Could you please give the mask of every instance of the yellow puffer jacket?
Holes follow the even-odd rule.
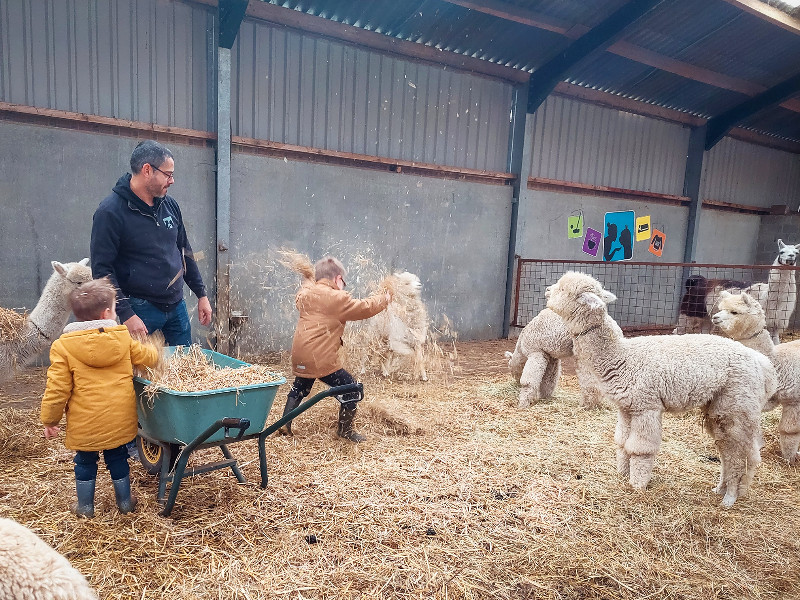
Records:
[[[96,451],[115,448],[134,439],[137,433],[137,416],[132,365],[154,366],[158,359],[158,349],[132,339],[126,327],[109,320],[70,324],[79,330],[66,332],[52,344],[50,352],[51,365],[47,373],[47,384],[41,407],[41,422],[46,426],[57,425],[66,410],[67,420],[65,446],[73,450]]]

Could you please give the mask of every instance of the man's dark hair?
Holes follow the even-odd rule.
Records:
[[[170,150],[161,144],[153,140],[144,140],[137,145],[131,156],[130,163],[131,171],[134,175],[140,172],[144,164],[149,164],[155,167],[160,167],[167,158],[174,158]]]

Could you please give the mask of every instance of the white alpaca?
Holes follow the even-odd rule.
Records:
[[[779,404],[782,408],[780,421],[778,426],[782,455],[792,466],[798,462],[798,447],[800,447],[800,340],[792,342],[775,345],[766,326],[765,314],[762,305],[746,293],[732,294],[723,290],[720,295],[719,310],[712,318],[713,323],[727,336],[767,356],[772,362],[778,375],[778,390],[764,409],[771,410]]]
[[[429,322],[427,310],[421,298],[421,283],[417,275],[407,272],[392,275],[394,291],[393,299],[386,310],[373,317],[368,323],[369,333],[379,339],[382,374],[388,377],[398,372],[404,362],[410,360],[414,376],[427,381],[424,351]]]
[[[12,520],[0,518],[0,600],[98,600],[98,595],[92,589],[82,574],[75,569],[64,556],[60,554],[27,528]]]
[[[650,481],[655,458],[661,443],[662,416],[664,412],[681,413],[696,407],[702,410],[706,428],[715,440],[720,456],[721,467],[720,480],[714,491],[723,495],[722,506],[731,507],[738,497],[746,494],[760,460],[761,439],[760,418],[762,409],[777,388],[777,378],[774,367],[765,356],[734,341],[717,336],[706,335],[622,337],[607,311],[606,304],[616,298],[589,275],[569,271],[547,290],[547,306],[563,318],[574,338],[573,349],[579,361],[584,361],[598,379],[602,395],[618,405],[618,419],[615,437],[617,448],[617,467],[635,489],[644,489]]]
[[[519,397],[518,408],[528,408],[532,402],[551,397],[557,389],[561,372],[561,360],[573,356],[573,340],[563,320],[550,309],[544,308],[525,327],[518,337],[513,353],[506,352],[510,373],[521,387]],[[587,406],[596,406],[600,404],[601,397],[593,376],[581,363],[577,362],[576,373],[582,394],[582,405]]]
[[[717,312],[720,293],[724,290],[736,293],[745,291],[758,300],[764,308],[766,317],[766,326],[775,344],[780,344],[780,335],[787,329],[797,301],[796,274],[794,268],[774,268],[769,271],[767,283],[758,283],[748,286],[744,283],[730,280],[707,279],[699,275],[693,275],[686,280],[686,291],[682,299],[678,323],[673,333],[677,334],[711,332],[711,316]],[[777,240],[779,252],[773,263],[774,267],[795,267],[800,251],[800,244],[794,245],[784,244],[781,239]]]
[[[20,336],[9,340],[0,339],[0,381],[10,377],[15,366],[24,366],[49,347],[51,343],[61,335],[71,313],[68,300],[69,292],[82,283],[92,279],[88,257],[77,263],[62,263],[55,261],[51,263],[54,270],[46,285],[33,311],[26,317],[23,330]]]

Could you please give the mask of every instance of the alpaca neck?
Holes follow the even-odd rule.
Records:
[[[769,332],[766,328],[762,328],[754,334],[748,337],[742,338],[733,338],[745,346],[761,353],[767,356],[771,356],[773,354],[775,346]]]
[[[782,269],[778,268],[770,270],[768,278],[768,300],[773,301],[778,298],[787,298],[794,299],[796,287],[795,269]],[[781,265],[776,257],[773,266]]]
[[[570,325],[570,330],[573,336],[573,351],[580,360],[585,360],[597,370],[604,371],[605,357],[616,355],[618,347],[622,338],[619,328],[612,318],[606,313],[602,322],[594,324],[584,323]]]
[[[29,319],[39,333],[50,340],[54,340],[59,337],[69,318],[70,312],[68,301],[68,294],[72,285],[64,278],[55,271],[49,279],[35,307],[30,314]]]

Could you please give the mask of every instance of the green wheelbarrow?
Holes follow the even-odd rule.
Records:
[[[152,382],[140,377],[134,377],[139,425],[137,440],[140,460],[149,474],[159,474],[158,502],[162,504],[161,516],[170,516],[183,478],[229,467],[241,484],[247,481],[227,445],[247,440],[258,439],[261,487],[266,488],[268,481],[266,453],[266,438],[286,423],[301,414],[326,397],[347,397],[348,402],[363,399],[363,387],[361,383],[333,387],[315,395],[270,426],[265,424],[279,386],[287,381],[281,377],[272,382],[197,392],[181,392],[170,390],[160,390],[153,396],[144,393],[144,388]],[[193,451],[218,446],[224,459],[187,469],[189,458]],[[240,368],[249,364],[210,350],[202,350],[215,364],[223,367]],[[167,483],[171,484],[167,499]]]

